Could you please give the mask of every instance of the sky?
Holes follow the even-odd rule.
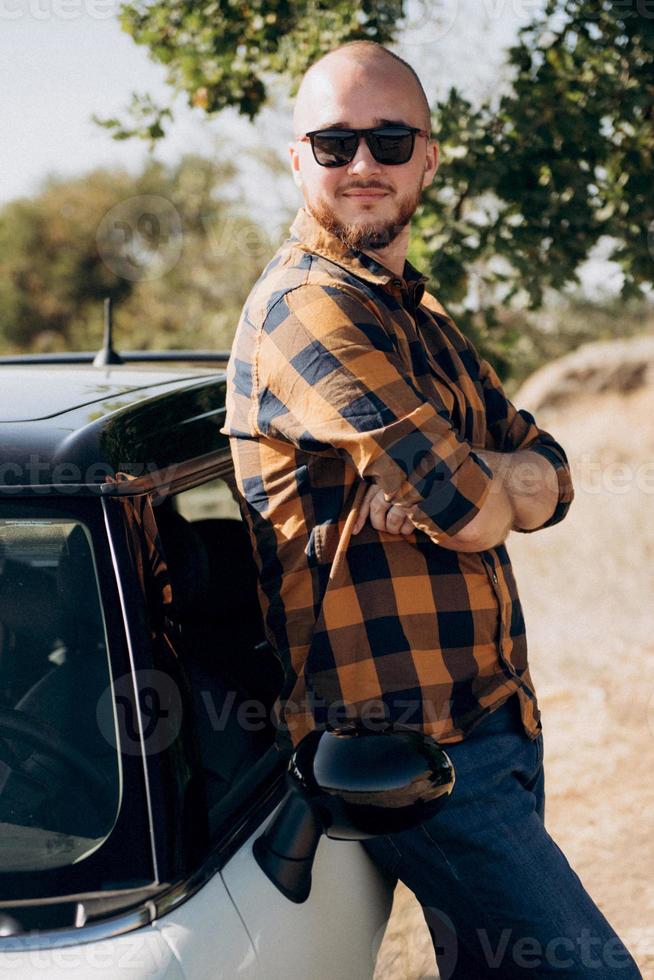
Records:
[[[133,91],[148,92],[166,104],[173,94],[165,81],[165,68],[150,61],[147,51],[119,29],[117,0],[0,0],[0,132],[5,134],[0,147],[0,203],[20,195],[33,193],[48,170],[71,175],[101,164],[121,164],[136,170],[147,153],[146,144],[137,140],[113,141],[108,133],[90,120],[93,112],[102,117],[121,115]],[[470,0],[411,0],[401,44],[395,49],[418,69],[430,100],[454,83],[471,93],[491,87],[504,44],[514,38],[520,12],[534,6],[527,0],[477,0],[474,16]],[[282,152],[290,135],[290,102],[279,112],[265,111],[254,126],[230,109],[209,120],[200,110],[188,108],[183,97],[176,101],[175,122],[155,156],[171,162],[187,150],[210,153],[218,151],[226,136],[241,147],[252,145],[265,132]]]
[[[0,0],[0,205],[18,196],[35,194],[47,173],[74,176],[101,165],[122,166],[137,173],[148,153],[146,143],[135,139],[117,142],[91,120],[91,115],[123,117],[133,91],[150,93],[159,104],[168,104],[173,95],[165,80],[165,68],[150,61],[146,48],[136,45],[118,24],[119,0]],[[406,24],[394,49],[418,71],[430,102],[444,96],[452,84],[474,101],[493,92],[500,83],[504,49],[514,41],[519,25],[531,18],[543,0],[408,0]],[[280,90],[277,107],[264,109],[254,125],[230,109],[211,119],[179,97],[174,103],[175,121],[154,152],[156,158],[173,164],[185,151],[213,155],[236,154],[242,173],[239,185],[247,203],[256,208],[261,221],[272,229],[281,212],[299,206],[302,197],[290,178],[270,181],[248,155],[248,149],[266,141],[287,158],[286,145],[291,135],[291,103]],[[606,287],[607,269],[590,277]]]

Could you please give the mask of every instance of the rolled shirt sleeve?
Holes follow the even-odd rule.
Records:
[[[518,410],[507,397],[497,374],[489,362],[479,358],[479,377],[483,387],[486,413],[488,440],[487,448],[502,452],[515,452],[521,450],[528,450],[544,456],[554,468],[558,483],[558,500],[552,515],[540,525],[532,529],[513,528],[522,533],[530,533],[558,523],[566,516],[574,496],[570,467],[565,451],[550,433],[538,427],[532,414],[525,410]]]
[[[426,399],[409,377],[391,338],[365,296],[343,284],[311,284],[286,291],[269,310],[258,339],[253,380],[256,392],[252,425],[263,435],[289,440],[295,447],[310,452],[335,452],[345,455],[363,480],[373,480],[381,487],[387,500],[403,505],[412,523],[436,542],[455,534],[476,516],[491,488],[492,472],[456,432],[444,406]]]

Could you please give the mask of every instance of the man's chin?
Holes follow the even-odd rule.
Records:
[[[344,220],[335,215],[332,211],[322,207],[311,206],[307,208],[323,227],[341,240],[349,248],[359,250],[377,249],[386,247],[396,238],[406,225],[382,220],[372,221],[365,215]]]
[[[349,247],[359,250],[378,249],[388,246],[397,236],[402,229],[392,224],[371,223],[364,220],[359,221],[355,221],[338,225],[335,232]]]
[[[392,243],[408,224],[419,203],[419,194],[413,199],[405,200],[391,220],[375,219],[365,212],[344,216],[336,214],[334,210],[321,202],[305,203],[307,209],[322,226],[341,240],[348,248],[363,251],[383,249]]]

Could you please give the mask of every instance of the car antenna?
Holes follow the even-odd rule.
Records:
[[[124,362],[120,355],[114,349],[112,345],[112,329],[113,325],[112,316],[112,304],[111,297],[104,298],[104,329],[103,346],[97,353],[93,361],[93,365],[97,367],[101,367],[113,364],[123,364]]]

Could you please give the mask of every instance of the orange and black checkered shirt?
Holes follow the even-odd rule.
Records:
[[[525,730],[532,739],[541,731],[540,714],[528,666],[524,619],[506,545],[470,554],[447,549],[436,542],[459,531],[477,514],[488,493],[492,474],[474,448],[508,452],[528,448],[547,457],[558,474],[559,501],[547,525],[558,523],[567,512],[573,494],[566,454],[554,439],[508,400],[494,371],[425,288],[426,279],[407,261],[401,278],[361,251],[350,250],[301,207],[285,241],[264,269],[242,310],[227,370],[227,415],[222,431],[229,436],[242,512],[252,538],[267,636],[284,665],[286,679],[276,706],[281,743],[296,745],[310,729],[362,717],[372,725],[385,719],[416,727],[444,743],[460,741],[485,716],[517,691]],[[405,535],[375,530],[368,520],[357,536],[350,533],[370,481],[382,487],[387,498],[407,506],[415,531]]]

